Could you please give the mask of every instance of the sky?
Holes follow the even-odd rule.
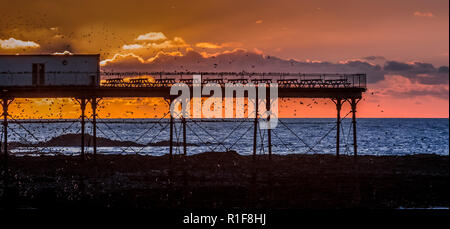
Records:
[[[368,73],[368,90],[358,108],[358,117],[449,117],[449,0],[398,0],[392,1],[342,0],[291,1],[285,0],[251,0],[245,1],[223,0],[182,0],[148,1],[131,0],[77,1],[58,0],[10,1],[0,0],[0,54],[60,53],[67,51],[74,53],[100,53],[102,70],[126,71],[131,70],[163,70],[262,71],[344,73]],[[100,115],[111,117],[151,117],[165,112],[154,108],[153,104],[162,102],[149,99],[131,100],[105,100],[105,107]],[[281,117],[335,117],[335,108],[330,101],[290,100],[281,102]],[[55,117],[51,102],[21,100],[13,104],[17,117],[36,118],[35,110],[45,117]],[[65,112],[64,117],[77,116],[77,105],[71,101],[51,101],[59,104]],[[314,104],[312,108],[304,104]]]

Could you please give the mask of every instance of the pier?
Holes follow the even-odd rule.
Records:
[[[99,72],[104,79],[100,85],[90,86],[0,86],[0,95],[3,114],[3,129],[2,150],[6,161],[8,154],[8,120],[10,116],[8,108],[12,101],[17,98],[73,98],[77,100],[80,106],[81,138],[81,157],[85,158],[85,128],[86,120],[85,109],[90,103],[93,113],[92,119],[93,155],[97,155],[97,108],[99,100],[103,98],[132,98],[147,97],[162,98],[170,102],[175,98],[169,94],[171,86],[177,83],[186,83],[192,91],[192,75],[201,75],[204,84],[209,83],[217,83],[224,89],[225,83],[239,83],[243,84],[250,83],[278,83],[278,98],[315,98],[330,99],[336,105],[336,156],[340,155],[341,108],[344,103],[349,103],[351,108],[353,136],[353,153],[356,158],[358,152],[356,115],[357,105],[366,89],[366,74],[313,74],[291,73],[217,72]],[[190,120],[182,117],[181,121],[183,130],[183,153],[185,156],[187,151],[186,132],[187,124]],[[170,144],[169,155],[173,155],[173,135],[174,117],[170,116],[170,133],[168,137]],[[256,155],[258,115],[256,115],[254,122],[253,154]],[[272,137],[269,129],[267,135],[269,159],[272,153],[271,145]],[[4,74],[30,74],[25,72],[18,73],[1,73]],[[137,77],[125,81],[124,77]],[[46,72],[50,76],[53,72]],[[138,78],[143,76],[152,78]]]

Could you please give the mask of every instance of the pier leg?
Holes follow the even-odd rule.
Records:
[[[268,148],[269,160],[271,160],[272,154],[271,134],[271,128],[267,129],[268,139]],[[268,92],[266,94],[266,109],[268,112],[271,108],[270,94],[269,96],[269,94],[270,88],[267,88]],[[270,114],[267,118],[267,120],[270,124]]]
[[[85,116],[86,100],[87,99],[83,98],[81,100],[80,98],[81,116],[81,151],[80,155],[82,160],[86,159],[85,158]]]
[[[183,153],[185,157],[187,154],[187,149],[186,134],[186,121],[185,117],[182,118],[183,132]]]
[[[254,126],[254,130],[253,147],[253,154],[254,158],[256,156],[257,146],[257,137],[258,119],[258,108],[259,104],[258,97],[258,88],[256,88],[255,106],[255,111]]]
[[[342,100],[339,98],[337,98],[335,104],[336,102],[337,114],[337,127],[336,144],[336,156],[339,157],[340,155],[340,134],[341,118],[340,113],[342,106]]]
[[[93,120],[92,118],[93,132],[93,153],[95,158],[97,154],[97,133],[96,135],[97,128],[97,124],[96,119],[97,115],[96,111],[98,103],[97,98],[92,98],[91,101],[92,112]]]
[[[353,132],[353,136],[354,154],[355,159],[357,156],[357,138],[356,115],[356,111],[357,103],[356,99],[352,98],[351,100],[352,118]]]
[[[170,131],[169,148],[169,155],[171,160],[173,156],[173,131],[174,123],[174,119],[171,113],[170,115]]]
[[[7,98],[3,98],[2,100],[3,116],[3,137],[4,135],[3,143],[4,161],[5,165],[6,165],[8,158],[8,135],[7,130],[8,126],[8,122],[7,118],[8,114],[8,107],[10,102]]]
[[[271,136],[271,129],[269,129],[267,130],[268,138],[268,148],[269,160],[271,160],[272,155],[272,151]]]

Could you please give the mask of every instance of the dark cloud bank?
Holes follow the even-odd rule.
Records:
[[[107,64],[102,69],[108,71],[112,70],[117,71],[221,71],[227,71],[268,72],[290,72],[313,73],[366,73],[368,76],[368,83],[376,83],[382,81],[386,75],[399,75],[409,78],[412,82],[427,85],[449,85],[449,66],[436,67],[431,64],[418,62],[409,63],[393,61],[389,61],[382,57],[378,56],[372,56],[354,60],[350,60],[337,63],[325,62],[302,62],[294,60],[286,60],[271,56],[266,56],[242,50],[237,51],[220,54],[215,56],[205,57],[194,51],[190,51],[182,56],[176,56],[161,54],[152,61],[147,61],[143,63],[134,57],[123,57]],[[414,95],[428,95],[442,97],[443,92],[448,99],[448,89],[440,92],[436,96],[436,92],[418,91]],[[371,60],[386,60],[383,66],[370,63]]]

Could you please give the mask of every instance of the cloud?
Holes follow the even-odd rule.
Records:
[[[220,44],[216,44],[209,42],[201,42],[195,44],[195,47],[209,49],[219,49],[230,48],[234,48],[232,49],[238,48],[243,46],[243,44],[239,42],[225,42]]]
[[[445,74],[449,74],[449,67],[447,66],[441,66],[440,68],[439,66],[438,72],[441,73]]]
[[[122,46],[123,51],[124,50],[128,50],[139,49],[144,48],[144,46],[140,44],[126,44]]]
[[[161,32],[151,32],[141,35],[140,35],[134,40],[141,41],[154,41],[165,40],[168,38]]]
[[[146,42],[139,44],[126,44],[122,46],[122,50],[148,50],[152,51],[166,49],[182,48],[190,47],[190,45],[185,42],[183,38],[179,37],[174,37],[174,39],[172,40],[166,40],[162,42]]]
[[[145,47],[150,48],[159,49],[178,48],[185,47],[189,47],[190,45],[185,42],[183,38],[179,37],[174,37],[174,39],[172,40],[167,40],[161,43],[149,43],[145,45]]]
[[[125,54],[117,54],[112,57],[112,58],[101,61],[100,64],[102,66],[108,66],[107,70],[108,68],[109,70],[111,65],[118,69],[123,69],[127,67],[128,66],[133,66],[145,64],[145,65],[150,64],[155,61],[162,61],[170,59],[172,57],[180,57],[184,55],[180,52],[176,51],[170,52],[159,51],[155,56],[147,59],[145,59],[133,53]]]
[[[417,17],[423,17],[434,18],[435,16],[434,14],[430,12],[426,12],[416,11],[413,15]]]
[[[152,63],[150,62],[161,60],[165,58],[176,57],[181,57],[184,55],[180,52],[176,51],[172,52],[168,52],[160,51],[155,56],[150,58],[145,61],[148,63]]]
[[[412,80],[404,76],[400,75],[386,75],[385,80],[373,85],[373,89],[377,92],[377,95],[384,96],[394,96],[398,98],[409,98],[421,96],[430,96],[442,99],[449,99],[449,89],[448,84],[432,85],[420,84],[422,83],[412,81]]]
[[[160,54],[150,62],[148,61],[143,63],[137,62],[131,65],[120,65],[124,71],[132,70],[147,71],[235,71],[239,72],[243,71],[252,72],[285,72],[324,73],[370,73],[369,82],[377,82],[384,79],[384,75],[381,67],[367,62],[354,60],[343,63],[317,62],[305,62],[281,59],[276,57],[262,55],[261,53],[256,53],[237,48],[233,50],[225,50],[220,52],[209,54],[204,52],[200,53],[192,50],[188,51],[183,55],[169,56]],[[112,68],[118,69],[121,60],[110,62],[105,62],[104,69]]]
[[[12,38],[7,39],[9,40],[4,40],[0,39],[0,48],[5,49],[15,49],[32,48],[39,48],[40,46],[40,45],[32,41],[25,41],[19,40]]]
[[[239,48],[243,46],[244,46],[244,44],[240,42],[224,42],[226,43],[222,43],[219,45],[225,48],[227,47],[228,48]]]
[[[7,54],[14,54],[18,53],[25,54],[47,54],[57,52],[62,52],[67,50],[73,53],[89,53],[100,52],[94,48],[90,51],[85,49],[80,43],[85,43],[82,45],[90,44],[92,37],[87,35],[77,36],[74,32],[70,32],[65,29],[58,26],[52,27],[46,26],[42,26],[38,28],[26,28],[26,29],[19,27],[17,29],[3,30],[0,29],[0,38],[5,37],[10,39],[4,40],[0,40],[0,52]],[[6,47],[6,42],[9,49],[4,49],[2,43]],[[22,39],[25,33],[27,39]],[[103,43],[107,43],[104,40]]]
[[[200,42],[202,43],[198,43],[194,46],[201,48],[215,49],[219,49],[223,47],[220,45],[215,44],[207,42]]]
[[[419,62],[408,63],[393,61],[387,61],[384,66],[385,74],[396,74],[404,76],[408,78],[413,81],[416,81],[423,84],[449,84],[449,77],[448,66],[442,66],[438,68],[434,67],[432,64]]]
[[[383,61],[387,59],[386,58],[382,56],[366,56],[368,57],[363,57],[362,59],[370,61],[381,60]]]
[[[253,51],[257,54],[263,55],[263,51],[257,48],[254,48]]]
[[[413,69],[413,66],[408,64],[394,61],[389,61],[385,64],[384,68],[385,70],[390,71],[404,71]]]
[[[53,55],[75,55],[71,52],[69,51],[66,51],[62,52],[54,52]]]
[[[170,65],[173,64],[178,65],[178,63],[173,63],[170,61],[180,61],[180,58],[186,55],[195,53],[198,56],[208,58],[232,52],[238,47],[244,44],[237,42],[227,42],[220,44],[209,42],[200,42],[192,45],[188,43],[181,37],[174,37],[171,39],[164,36],[165,40],[150,41],[146,40],[136,42],[122,45],[115,55],[101,62],[101,65],[105,67],[114,67],[114,69],[126,69],[135,68],[143,70],[151,65],[155,66],[158,63],[167,62],[167,65],[157,67],[160,69],[167,68],[171,68]],[[202,49],[202,52],[192,52],[196,49]],[[184,65],[180,65],[177,69],[184,68]],[[186,63],[188,63],[189,59],[186,59]],[[154,34],[163,34],[161,33],[151,33]],[[191,57],[195,55],[190,55]],[[128,64],[123,64],[125,62]]]
[[[111,58],[103,60],[100,63],[101,66],[114,65],[112,64],[120,62],[124,64],[128,64],[135,65],[141,63],[139,64],[144,64],[145,62],[145,60],[141,57],[132,53],[127,53],[129,54],[116,54]]]

